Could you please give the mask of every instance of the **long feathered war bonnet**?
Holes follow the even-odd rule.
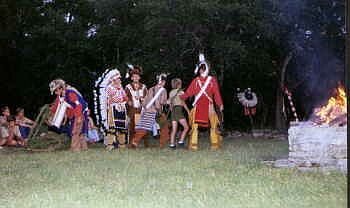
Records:
[[[105,132],[108,126],[107,119],[107,95],[106,91],[107,87],[111,84],[113,78],[121,78],[121,74],[119,70],[115,68],[116,69],[108,69],[96,80],[95,85],[95,89],[93,90],[94,98],[94,111],[98,125],[102,124],[100,129]]]

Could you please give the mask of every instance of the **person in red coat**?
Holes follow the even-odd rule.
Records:
[[[196,68],[195,73],[197,74],[199,71],[199,76],[195,77],[183,95],[179,97],[184,100],[192,96],[195,96],[195,99],[193,103],[193,107],[190,114],[190,122],[192,129],[190,136],[189,145],[189,149],[194,150],[198,150],[198,126],[203,127],[210,128],[210,133],[211,149],[215,150],[220,148],[222,139],[218,129],[219,124],[219,120],[217,115],[215,111],[215,105],[220,109],[218,110],[223,111],[223,103],[217,81],[215,77],[209,75],[209,65],[206,61],[203,54],[199,54],[199,63]]]

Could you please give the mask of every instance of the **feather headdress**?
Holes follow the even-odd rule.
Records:
[[[108,127],[107,114],[107,95],[106,90],[107,88],[110,84],[112,79],[115,78],[121,78],[121,75],[118,69],[107,69],[95,82],[95,89],[93,90],[94,98],[94,112],[96,116],[97,125],[99,125],[100,126],[102,131],[104,132],[106,131]]]

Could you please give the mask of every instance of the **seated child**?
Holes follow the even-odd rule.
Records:
[[[23,139],[27,139],[29,135],[31,129],[35,127],[36,123],[35,122],[31,120],[26,117],[25,117],[24,113],[24,109],[22,108],[17,108],[16,111],[16,122],[19,127],[19,129]]]
[[[5,106],[1,108],[0,123],[0,146],[6,145],[8,133],[8,124],[7,119],[9,115],[10,117],[10,110],[8,106]]]
[[[18,125],[16,125],[16,118],[13,116],[8,116],[7,122],[8,122],[7,134],[3,135],[6,136],[6,145],[9,146],[26,146],[26,142],[21,136],[20,131]]]
[[[98,129],[94,124],[93,120],[90,115],[90,110],[88,110],[88,134],[86,138],[86,141],[89,143],[95,143],[99,141],[100,140],[98,132]]]

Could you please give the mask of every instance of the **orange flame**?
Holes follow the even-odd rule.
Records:
[[[315,115],[319,117],[321,123],[325,123],[328,124],[338,117],[347,113],[347,99],[345,90],[344,86],[339,86],[336,90],[336,94],[328,100],[327,104],[321,107],[315,109]]]

